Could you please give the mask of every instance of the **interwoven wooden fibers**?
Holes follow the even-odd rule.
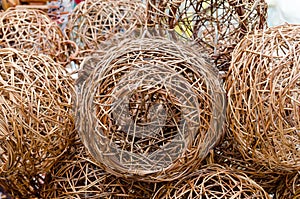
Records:
[[[195,49],[186,44],[171,40],[158,35],[145,34],[138,36],[119,40],[116,45],[111,47],[107,53],[98,59],[94,58],[86,59],[82,64],[82,74],[91,74],[84,79],[80,76],[77,83],[78,87],[77,114],[76,124],[80,134],[89,150],[96,160],[104,164],[106,170],[118,176],[132,177],[144,181],[168,181],[181,177],[192,170],[196,169],[209,152],[218,142],[223,134],[225,98],[217,73],[203,58]]]
[[[235,171],[228,169],[216,164],[212,164],[205,166],[185,177],[179,180],[171,182],[161,187],[154,196],[153,198],[164,199],[175,199],[179,198],[198,199],[209,199],[214,198],[223,199],[232,198],[239,199],[250,198],[267,199],[271,199],[265,190],[243,173]]]
[[[116,177],[104,171],[99,165],[91,156],[81,142],[79,142],[71,148],[65,158],[54,166],[51,173],[51,180],[43,187],[42,196],[44,198],[84,198],[96,199],[100,198],[113,199],[147,199],[151,198],[158,186],[156,183],[144,183]]]
[[[272,28],[262,33],[249,36],[243,39],[234,51],[232,62],[226,82],[226,88],[229,102],[228,105],[227,115],[230,130],[239,144],[239,148],[242,154],[249,159],[273,169],[280,169],[289,172],[300,170],[300,88],[300,67],[299,63],[300,59],[299,34],[300,26],[287,25]]]
[[[33,52],[38,54],[42,53],[51,56],[54,60],[63,64],[67,63],[72,53],[77,53],[72,49],[76,49],[76,44],[66,39],[59,26],[47,16],[47,14],[40,10],[30,9],[19,9],[11,8],[6,11],[1,13],[0,14],[0,48],[14,48],[32,53]]]
[[[66,28],[66,32],[68,36],[72,41],[76,42],[80,50],[93,50],[101,48],[102,42],[112,37],[112,36],[121,35],[131,31],[137,27],[145,24],[146,18],[146,13],[144,4],[138,0],[100,0],[102,1],[94,0],[86,0],[79,4],[75,8],[69,17],[69,20]]]
[[[267,192],[273,194],[275,193],[279,183],[283,181],[290,173],[278,170],[275,171],[254,161],[251,159],[247,159],[239,152],[238,147],[239,146],[234,139],[232,135],[231,136],[227,131],[226,135],[222,141],[218,146],[214,148],[214,150],[207,159],[207,164],[213,163],[221,165],[225,167],[225,168],[229,168],[238,172],[242,172],[244,173],[258,184]]]
[[[195,40],[200,45],[206,48],[212,59],[214,60],[215,64],[220,70],[227,71],[228,69],[232,51],[235,46],[245,35],[258,29],[263,29],[266,25],[267,5],[264,0],[183,0],[177,1],[165,0],[147,0],[147,4],[148,24],[156,24],[171,29],[175,29],[183,38]]]
[[[295,173],[295,174],[287,176],[285,180],[283,180],[281,184],[277,187],[276,195],[276,199],[295,199],[300,198],[300,171],[299,171]]]
[[[12,49],[0,49],[0,99],[1,103],[0,108],[0,185],[13,196],[29,198],[38,196],[39,187],[43,182],[47,173],[56,161],[63,156],[68,147],[72,142],[74,131],[74,118],[72,112],[72,98],[74,93],[73,82],[63,67],[45,55],[33,55]]]

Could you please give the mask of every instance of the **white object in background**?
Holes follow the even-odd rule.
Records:
[[[266,1],[268,5],[268,17],[267,21],[269,26],[274,26],[281,25],[285,23],[294,24],[300,24],[300,0],[266,0]]]

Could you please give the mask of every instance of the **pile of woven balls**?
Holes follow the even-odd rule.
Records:
[[[69,15],[66,27],[62,28],[43,11],[29,8],[10,8],[0,14],[0,198],[47,198],[170,199],[252,198],[271,199],[295,199],[300,197],[300,26],[287,24],[269,28],[266,22],[267,6],[265,0],[185,0],[181,1],[139,0],[85,0],[78,4]]]

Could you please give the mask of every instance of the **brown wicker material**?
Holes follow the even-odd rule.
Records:
[[[165,0],[147,0],[148,24],[155,23],[167,28],[174,29],[185,38],[197,41],[200,45],[205,47],[219,69],[227,71],[231,57],[231,53],[236,44],[248,33],[255,31],[257,29],[263,29],[267,24],[266,23],[267,5],[264,0],[181,0],[177,1]]]
[[[300,26],[287,25],[271,28],[265,32],[247,37],[238,45],[233,54],[233,59],[226,82],[226,87],[229,99],[227,115],[230,126],[229,127],[239,144],[239,148],[242,154],[249,159],[273,169],[280,169],[288,172],[300,170],[300,81],[300,35],[299,37]]]
[[[177,181],[174,181],[161,187],[154,196],[154,198],[161,199],[227,199],[231,198],[238,199],[270,199],[269,195],[256,183],[243,173],[227,169],[219,165],[207,165],[199,170],[192,173],[184,178]]]
[[[82,74],[91,74],[86,80],[80,76],[78,80],[78,86],[77,115],[76,124],[85,144],[96,159],[104,164],[106,170],[117,175],[136,178],[147,181],[168,181],[182,176],[192,170],[196,169],[209,152],[218,142],[223,134],[224,110],[226,104],[223,91],[216,71],[203,59],[201,54],[197,54],[194,49],[185,44],[149,34],[141,34],[142,36],[121,40],[99,59],[93,58],[85,60],[82,65],[83,69]]]
[[[269,193],[275,193],[277,187],[284,179],[288,174],[288,172],[283,172],[279,170],[275,171],[267,167],[261,165],[257,163],[250,159],[246,159],[238,150],[238,145],[235,141],[232,136],[227,134],[220,145],[218,145],[207,159],[207,163],[214,163],[219,164],[227,168],[229,168],[238,172],[242,172],[244,173],[258,184],[266,191]]]
[[[17,9],[11,8],[6,11],[1,13],[0,14],[0,48],[14,48],[32,53],[36,53],[38,54],[42,53],[51,56],[54,60],[64,64],[68,61],[70,57],[76,55],[69,55],[72,53],[78,53],[73,51],[73,47],[76,52],[76,45],[73,41],[68,41],[64,36],[59,26],[48,17],[43,11],[31,9]]]
[[[63,160],[55,165],[52,171],[51,181],[46,184],[41,194],[43,198],[63,198],[67,199],[74,198],[83,198],[96,199],[100,198],[111,199],[149,199],[155,192],[157,184],[153,183],[149,183],[135,182],[135,181],[118,178],[106,172],[95,162],[81,142],[79,142],[70,149],[68,155],[65,155]]]
[[[277,199],[299,199],[300,197],[300,170],[293,175],[288,176],[284,181],[282,181],[281,185],[277,187],[276,198]]]
[[[44,179],[45,175],[56,161],[63,155],[74,136],[74,119],[71,110],[72,106],[73,82],[62,66],[56,63],[46,55],[32,55],[13,49],[0,49],[0,99],[1,103],[0,110],[0,185],[14,196],[29,198],[36,194],[40,185]]]
[[[71,14],[66,28],[66,32],[69,37],[72,41],[76,42],[80,49],[81,50],[92,50],[101,48],[101,43],[106,40],[116,35],[121,35],[127,32],[131,31],[138,26],[145,24],[146,18],[145,7],[140,0],[86,0],[75,7],[74,11]]]

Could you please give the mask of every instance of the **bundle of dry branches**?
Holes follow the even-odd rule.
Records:
[[[282,182],[277,188],[276,197],[276,199],[296,199],[300,198],[300,171],[299,171],[292,175],[290,175],[284,180]]]
[[[198,199],[209,199],[213,198],[224,199],[230,198],[241,199],[249,198],[262,199],[270,199],[269,195],[256,183],[243,173],[227,169],[219,165],[207,165],[199,170],[192,173],[184,178],[177,181],[172,182],[161,187],[154,196],[154,198],[165,199],[175,199],[179,198]]]
[[[67,39],[63,34],[59,26],[48,17],[43,11],[31,9],[17,9],[11,8],[6,11],[1,13],[0,14],[0,48],[16,48],[16,49],[38,54],[42,53],[51,56],[54,60],[63,64],[67,63],[71,54],[72,53],[77,53],[72,50],[77,48],[75,43],[67,40]]]
[[[68,152],[68,153],[63,160],[59,162],[53,167],[51,175],[51,180],[44,186],[41,194],[43,198],[85,198],[96,199],[100,198],[113,199],[147,199],[151,198],[156,189],[157,184],[153,183],[144,183],[118,178],[104,171],[94,160],[86,150],[81,141],[75,144]]]
[[[266,25],[267,5],[264,0],[183,0],[177,1],[165,0],[147,0],[148,23],[158,24],[167,28],[174,29],[185,38],[195,40],[202,46],[206,48],[219,69],[227,71],[231,57],[231,53],[236,44],[247,34],[256,30],[257,29],[263,29]]]
[[[71,14],[66,28],[66,32],[68,36],[72,41],[76,42],[81,50],[97,49],[101,48],[101,43],[106,40],[113,36],[117,35],[121,35],[134,29],[138,26],[145,24],[146,18],[145,7],[140,0],[100,0],[102,1],[94,0],[86,0],[75,7],[74,11]]]
[[[32,55],[13,49],[0,49],[0,99],[1,103],[0,108],[0,185],[14,196],[25,198],[36,196],[39,188],[45,179],[45,175],[56,161],[62,156],[72,141],[74,134],[74,120],[72,112],[73,82],[62,66],[58,64],[46,55]]]
[[[233,59],[226,82],[226,86],[229,102],[227,114],[230,131],[234,134],[235,138],[239,144],[239,148],[243,156],[267,167],[273,169],[280,169],[288,172],[300,170],[300,80],[300,35],[299,37],[300,26],[292,25],[286,25],[272,28],[262,33],[248,36],[242,40],[233,53]]]
[[[88,78],[80,76],[78,80],[78,91],[76,124],[85,144],[96,159],[104,165],[106,170],[116,175],[136,178],[146,181],[168,181],[181,177],[187,173],[198,168],[201,161],[218,142],[223,134],[225,98],[217,73],[195,50],[187,44],[177,42],[158,36],[152,36],[145,33],[140,36],[121,40],[99,59],[91,58],[85,60],[82,64],[83,70],[82,74],[90,74]]]

